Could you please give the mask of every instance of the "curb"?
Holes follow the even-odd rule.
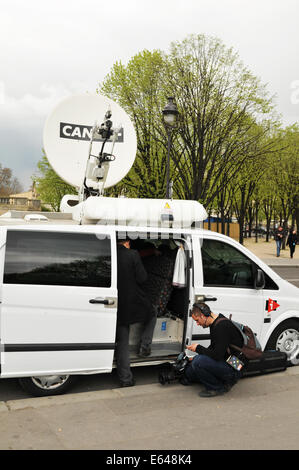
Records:
[[[35,397],[16,400],[0,401],[0,413],[4,411],[17,411],[30,408],[36,409],[53,406],[53,405],[58,406],[68,404],[68,405],[78,403],[94,401],[109,399],[110,400],[133,396],[150,394],[159,392],[163,393],[167,391],[166,387],[163,388],[159,383],[155,384],[139,385],[131,388],[102,390],[90,392],[70,393],[47,397]],[[182,386],[178,384],[178,388],[182,388]]]
[[[273,258],[274,259],[268,258],[262,258],[257,255],[261,261],[262,260],[265,263],[271,266],[275,266],[280,267],[284,266],[285,267],[299,267],[299,260],[281,259],[277,260],[279,259]]]
[[[297,268],[299,267],[299,263],[297,263],[297,262],[293,264],[285,262],[281,263],[275,263],[272,261],[270,262],[265,259],[263,259],[261,258],[262,261],[272,267],[278,267]]]

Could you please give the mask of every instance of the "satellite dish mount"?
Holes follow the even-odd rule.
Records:
[[[80,191],[80,200],[84,200],[91,196],[99,196],[104,194],[105,184],[108,174],[111,162],[115,161],[116,158],[113,154],[114,145],[120,129],[121,128],[113,129],[113,124],[111,120],[112,114],[110,107],[105,114],[103,123],[99,126],[95,123],[92,129],[85,175],[83,185]],[[94,155],[92,152],[93,143],[95,139],[99,140],[99,138],[102,139],[102,143],[100,151],[98,155]],[[110,153],[104,152],[105,145],[112,137],[112,148]]]

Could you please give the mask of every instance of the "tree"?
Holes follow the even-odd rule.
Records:
[[[23,191],[23,187],[22,186],[16,177],[13,177],[13,174],[11,169],[6,167],[3,168],[1,164],[0,165],[0,195],[3,196],[9,196],[9,195],[18,193]]]
[[[66,194],[77,194],[77,191],[75,187],[69,185],[62,180],[51,167],[43,149],[43,155],[37,166],[40,174],[33,177],[33,180],[36,184],[36,189],[43,203],[50,205],[54,211],[59,211],[60,203],[62,197]]]
[[[218,180],[214,183],[217,187],[217,195],[215,199],[214,203],[216,210],[219,214],[221,219],[221,233],[225,234],[226,232],[229,236],[229,221],[233,211],[232,206],[233,208],[233,197],[235,190],[235,186],[228,182],[227,173],[223,172]],[[225,220],[227,220],[227,230],[225,230]]]
[[[192,35],[181,42],[172,43],[169,53],[144,51],[132,58],[126,67],[119,63],[115,65],[98,90],[116,101],[127,110],[134,122],[138,140],[138,149],[136,161],[125,182],[129,189],[139,196],[160,197],[165,195],[165,166],[167,151],[167,138],[161,115],[167,96],[174,96],[180,111],[180,119],[178,129],[173,135],[171,158],[171,176],[175,197],[199,200],[210,207],[219,192],[219,187],[216,183],[225,172],[227,182],[233,180],[246,159],[255,156],[249,152],[254,141],[260,157],[267,151],[261,145],[268,130],[265,126],[256,128],[256,132],[252,132],[258,117],[269,114],[272,110],[272,101],[258,79],[241,63],[236,53],[226,47],[218,39]]]
[[[277,148],[277,140],[275,135],[273,136],[265,136],[263,142],[256,142],[252,141],[252,146],[250,150],[251,154],[256,156],[249,159],[245,160],[236,177],[233,183],[235,189],[233,195],[233,205],[240,228],[239,242],[243,244],[243,232],[245,220],[251,218],[252,221],[255,216],[257,230],[258,214],[261,208],[260,194],[261,182],[273,153]],[[263,150],[263,159],[260,158],[259,146],[261,146]],[[254,127],[260,127],[262,125]],[[250,209],[252,213],[250,215]]]
[[[291,217],[293,227],[295,225],[296,217],[299,211],[299,187],[298,183],[299,179],[299,128],[298,123],[283,129],[279,133],[281,141],[283,142],[283,148],[277,152],[272,162],[270,170],[271,178],[275,185],[277,198],[279,202],[279,211],[281,214],[280,221],[286,229],[290,218]],[[297,229],[299,221],[297,218]]]
[[[272,109],[271,99],[259,80],[243,65],[238,56],[232,49],[227,49],[219,39],[193,35],[180,43],[172,43],[168,61],[166,84],[172,94],[176,97],[181,113],[181,120],[179,128],[179,136],[173,157],[174,162],[180,173],[180,187],[178,191],[181,197],[200,200],[208,206],[217,195],[219,190],[215,184],[225,172],[227,183],[233,180],[246,160],[262,155],[268,150],[263,146],[265,136],[269,130],[266,125],[257,127],[257,118],[270,113]]]
[[[165,98],[162,85],[163,79],[163,69],[165,65],[161,52],[144,50],[132,58],[126,67],[117,61],[97,91],[118,102],[129,114],[134,124],[137,136],[137,150],[136,159],[133,167],[127,176],[116,188],[120,192],[126,189],[126,195],[140,197],[165,197],[166,152],[165,145],[158,139],[161,130],[156,127],[162,127],[161,114],[161,104]],[[108,189],[108,194],[116,192]]]
[[[267,190],[263,192],[261,199],[262,208],[266,221],[266,242],[269,242],[271,225],[271,221],[273,220],[275,213],[275,209],[277,201],[277,197],[275,193],[275,189],[273,185],[269,185],[268,183]]]

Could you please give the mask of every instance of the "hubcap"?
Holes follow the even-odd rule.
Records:
[[[59,376],[61,375],[51,375],[49,376],[32,377],[32,382],[38,387],[44,390],[51,390],[58,388],[62,385],[68,380],[69,376],[67,375]]]
[[[290,357],[298,345],[299,337],[299,332],[296,330],[292,329],[288,329],[288,330],[283,331],[277,340],[276,347],[277,350],[284,352]]]

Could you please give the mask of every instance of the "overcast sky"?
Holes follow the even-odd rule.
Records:
[[[48,2],[39,0],[1,0],[0,29],[0,163],[11,168],[27,191],[31,183],[30,177],[36,170],[36,165],[41,156],[42,132],[46,117],[62,98],[76,92],[94,92],[99,83],[110,70],[115,61],[120,60],[125,63],[134,55],[144,49],[155,49],[168,50],[170,42],[183,39],[190,34],[205,34],[220,38],[226,46],[234,48],[246,66],[265,83],[272,94],[276,94],[277,108],[285,125],[299,121],[299,36],[298,32],[299,0],[116,0],[112,1],[94,0],[52,0]]]

